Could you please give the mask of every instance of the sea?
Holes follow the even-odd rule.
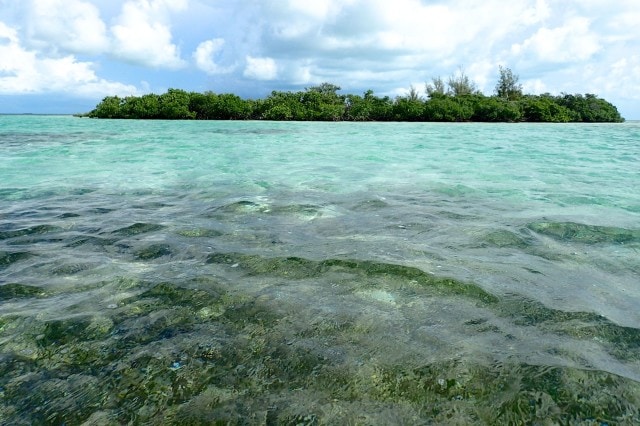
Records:
[[[0,116],[0,425],[223,424],[385,425],[390,424],[572,424],[589,425],[640,424],[640,121],[611,124],[480,123],[430,123],[94,120],[75,116]]]

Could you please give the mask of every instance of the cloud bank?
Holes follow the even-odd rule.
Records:
[[[434,76],[448,77],[461,66],[486,94],[492,93],[499,65],[508,66],[518,74],[526,90],[534,91],[596,93],[624,107],[632,108],[640,98],[640,37],[634,27],[640,20],[640,11],[635,0],[623,0],[613,3],[597,0],[584,1],[524,0],[518,2],[457,0],[447,2],[418,0],[293,0],[271,1],[237,0],[32,0],[21,2],[0,0],[0,94],[60,92],[99,96],[109,90],[120,93],[145,90],[162,91],[169,87],[237,93],[246,96],[262,96],[273,89],[293,89],[328,81],[357,92],[371,88],[382,94],[402,93],[412,85],[420,87]]]

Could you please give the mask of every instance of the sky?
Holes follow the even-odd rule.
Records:
[[[445,79],[463,70],[487,96],[493,94],[500,65],[518,74],[525,93],[593,93],[615,104],[626,119],[640,119],[640,1],[636,0],[179,0],[0,0],[0,113],[73,113],[89,111],[107,95],[126,96],[165,92],[169,87],[201,92],[234,93],[246,98],[263,98],[274,90],[300,90],[325,82],[336,84],[346,93],[361,94],[371,88],[377,95],[402,96],[413,86],[423,93],[425,84],[439,76]]]

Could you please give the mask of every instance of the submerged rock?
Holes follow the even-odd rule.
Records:
[[[409,302],[428,303],[435,333],[438,327],[439,303],[471,313],[460,323],[469,338],[481,333],[495,340],[509,324],[524,333],[530,327],[552,334],[554,339],[573,339],[591,344],[599,340],[614,355],[636,362],[640,341],[640,330],[619,326],[594,313],[555,311],[535,301],[491,295],[476,284],[434,276],[414,267],[353,259],[312,260],[296,257],[271,258],[237,253],[211,254],[208,267],[235,267],[249,279],[272,279],[277,292],[287,291],[286,283],[296,286],[311,276],[317,285],[328,284],[317,277],[331,276],[331,290],[365,303],[343,305],[361,309],[376,304],[369,322],[358,309],[333,310],[310,301],[305,309],[267,292],[252,294],[234,290],[235,284],[205,276],[186,281],[153,283],[123,278],[101,285],[106,294],[116,291],[123,294],[111,308],[94,314],[82,313],[46,319],[5,315],[0,320],[0,419],[11,424],[92,424],[208,424],[225,421],[236,424],[392,424],[400,421],[411,424],[586,424],[590,422],[632,424],[640,420],[640,383],[611,373],[573,366],[537,365],[509,356],[494,359],[463,350],[443,359],[428,353],[428,346],[416,348],[406,331],[391,324],[386,330],[398,335],[379,334],[378,323],[385,320],[374,313],[407,311],[399,315],[409,315]],[[33,291],[14,287],[17,294]],[[21,353],[35,349],[37,357]],[[115,300],[108,296],[103,305]]]
[[[29,252],[14,252],[0,251],[0,270],[8,267],[12,264],[17,262],[28,258],[32,256]]]
[[[213,238],[223,235],[223,233],[219,231],[213,229],[199,228],[189,229],[177,231],[177,234],[185,237],[192,238],[206,237]]]
[[[164,228],[164,226],[158,224],[148,223],[135,223],[135,224],[122,228],[116,230],[111,233],[124,236],[132,236],[141,234],[160,230]]]
[[[528,225],[530,229],[538,233],[549,236],[557,240],[582,243],[586,244],[607,243],[628,243],[632,242],[636,243],[640,242],[640,230],[632,230],[623,228],[602,226],[589,225],[571,222],[535,222]]]
[[[82,235],[70,239],[70,241],[64,246],[71,248],[86,245],[98,247],[104,247],[112,245],[118,241],[117,239],[113,238],[103,238],[94,236],[86,235]]]
[[[375,211],[383,209],[390,207],[388,203],[380,199],[371,199],[365,200],[359,202],[351,207],[351,210],[364,212],[371,211]]]
[[[513,232],[505,230],[496,230],[488,233],[483,236],[481,241],[486,244],[501,248],[508,247],[524,249],[531,245],[530,241]]]
[[[68,264],[64,264],[59,266],[54,267],[51,271],[52,274],[57,275],[72,275],[92,268],[96,266],[95,264],[87,263],[72,263]]]
[[[246,200],[242,200],[236,202],[230,203],[219,207],[214,210],[217,212],[239,214],[253,213],[258,212],[263,212],[268,209],[268,205],[260,204]]]
[[[43,334],[37,337],[39,344],[43,346],[55,345],[60,346],[75,342],[104,338],[113,326],[113,322],[107,318],[90,315],[81,315],[57,320],[50,320],[45,323]]]
[[[18,298],[22,298],[37,297],[45,295],[44,290],[40,287],[16,283],[9,283],[7,284],[0,285],[0,300],[4,300]]]
[[[244,271],[252,275],[271,275],[291,279],[299,279],[312,278],[330,272],[342,272],[352,274],[356,276],[385,277],[396,283],[405,283],[409,282],[432,289],[438,293],[471,297],[485,303],[493,303],[498,299],[475,284],[463,282],[448,278],[438,277],[414,267],[371,261],[348,259],[331,259],[316,261],[293,256],[284,258],[272,258],[234,253],[215,253],[207,256],[207,263],[225,264]]]
[[[35,226],[11,231],[0,231],[0,240],[19,237],[35,235],[61,231],[61,228],[56,226],[50,225],[39,225]]]
[[[143,260],[151,260],[170,255],[172,254],[171,246],[167,244],[153,244],[151,245],[136,251],[135,255],[138,259]]]

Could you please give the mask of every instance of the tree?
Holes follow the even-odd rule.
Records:
[[[563,93],[561,97],[556,98],[557,103],[571,110],[574,114],[573,121],[588,122],[623,122],[624,120],[620,115],[615,106],[593,94],[588,94],[584,95],[578,94],[574,95]]]
[[[337,121],[343,118],[346,106],[345,101],[345,97],[336,93],[341,87],[328,83],[323,83],[318,86],[307,88],[300,98],[303,105],[305,113],[304,120],[315,121]]]
[[[441,77],[432,77],[432,84],[426,83],[425,86],[425,90],[429,98],[441,97],[446,95],[446,89],[445,84]]]
[[[467,76],[462,68],[460,68],[458,74],[450,76],[448,80],[449,92],[454,96],[460,96],[469,95],[477,92],[477,88],[475,83]]]
[[[396,98],[393,108],[393,118],[397,121],[421,121],[424,109],[424,103],[420,100],[410,96],[400,97]]]
[[[251,104],[249,102],[242,99],[238,96],[233,94],[221,94],[217,96],[216,115],[216,119],[221,120],[243,120],[247,119],[251,116],[252,110]]]
[[[473,114],[473,109],[468,102],[463,102],[463,98],[445,96],[432,98],[425,103],[423,110],[423,120],[428,121],[457,122],[470,120]]]
[[[341,87],[330,83],[324,82],[319,85],[310,87],[305,90],[312,92],[317,92],[325,96],[332,97],[338,97],[337,91],[341,90]]]
[[[123,100],[117,96],[106,96],[96,107],[96,108],[89,113],[88,116],[94,118],[123,118],[121,108]]]
[[[572,121],[575,115],[571,110],[557,103],[555,98],[549,94],[544,94],[536,96],[532,95],[523,96],[518,103],[521,105],[524,120],[531,122],[568,122]]]
[[[125,98],[121,108],[121,114],[124,118],[143,119],[154,119],[158,118],[159,112],[159,97],[155,94],[146,94],[141,97],[131,96]]]
[[[207,91],[203,93],[191,93],[189,105],[189,110],[195,114],[195,118],[199,120],[209,120],[218,119],[218,96],[214,93],[210,91]]]
[[[471,118],[472,121],[488,122],[515,122],[520,121],[522,117],[522,113],[517,102],[513,102],[499,97],[485,97],[478,94],[474,107],[474,112]]]
[[[475,121],[508,122],[526,121],[541,122],[624,122],[615,106],[593,94],[523,95],[517,77],[507,68],[500,67],[500,81],[496,88],[497,96],[486,96],[477,90],[475,85],[462,70],[449,78],[447,92],[444,83],[440,77],[433,78],[431,84],[426,84],[428,99],[423,99],[413,85],[407,94],[393,99],[375,96],[373,90],[368,90],[362,95],[338,95],[339,87],[328,82],[296,92],[284,92],[274,91],[265,99],[245,100],[234,94],[224,94],[187,92],[180,89],[170,89],[162,95],[150,94],[121,98],[117,96],[107,96],[86,116],[94,118],[235,120],[250,119],[335,121],[339,120],[362,121]]]
[[[522,85],[518,84],[519,76],[513,73],[511,69],[499,66],[499,78],[495,88],[495,91],[498,97],[508,100],[518,100],[522,95]]]
[[[373,91],[369,90],[364,94],[364,98],[358,95],[350,94],[346,95],[346,102],[345,119],[352,121],[369,121],[371,118],[372,104],[370,101]]]
[[[413,102],[420,101],[420,96],[416,88],[412,85],[410,85],[410,89],[408,94],[407,97],[408,100]]]
[[[192,119],[197,115],[189,109],[190,103],[190,94],[182,89],[169,88],[167,92],[158,97],[159,111],[159,118],[166,119]]]
[[[264,100],[257,102],[253,112],[254,118],[270,120],[304,120],[305,116],[301,100],[304,92],[292,92],[272,91],[270,95]]]

